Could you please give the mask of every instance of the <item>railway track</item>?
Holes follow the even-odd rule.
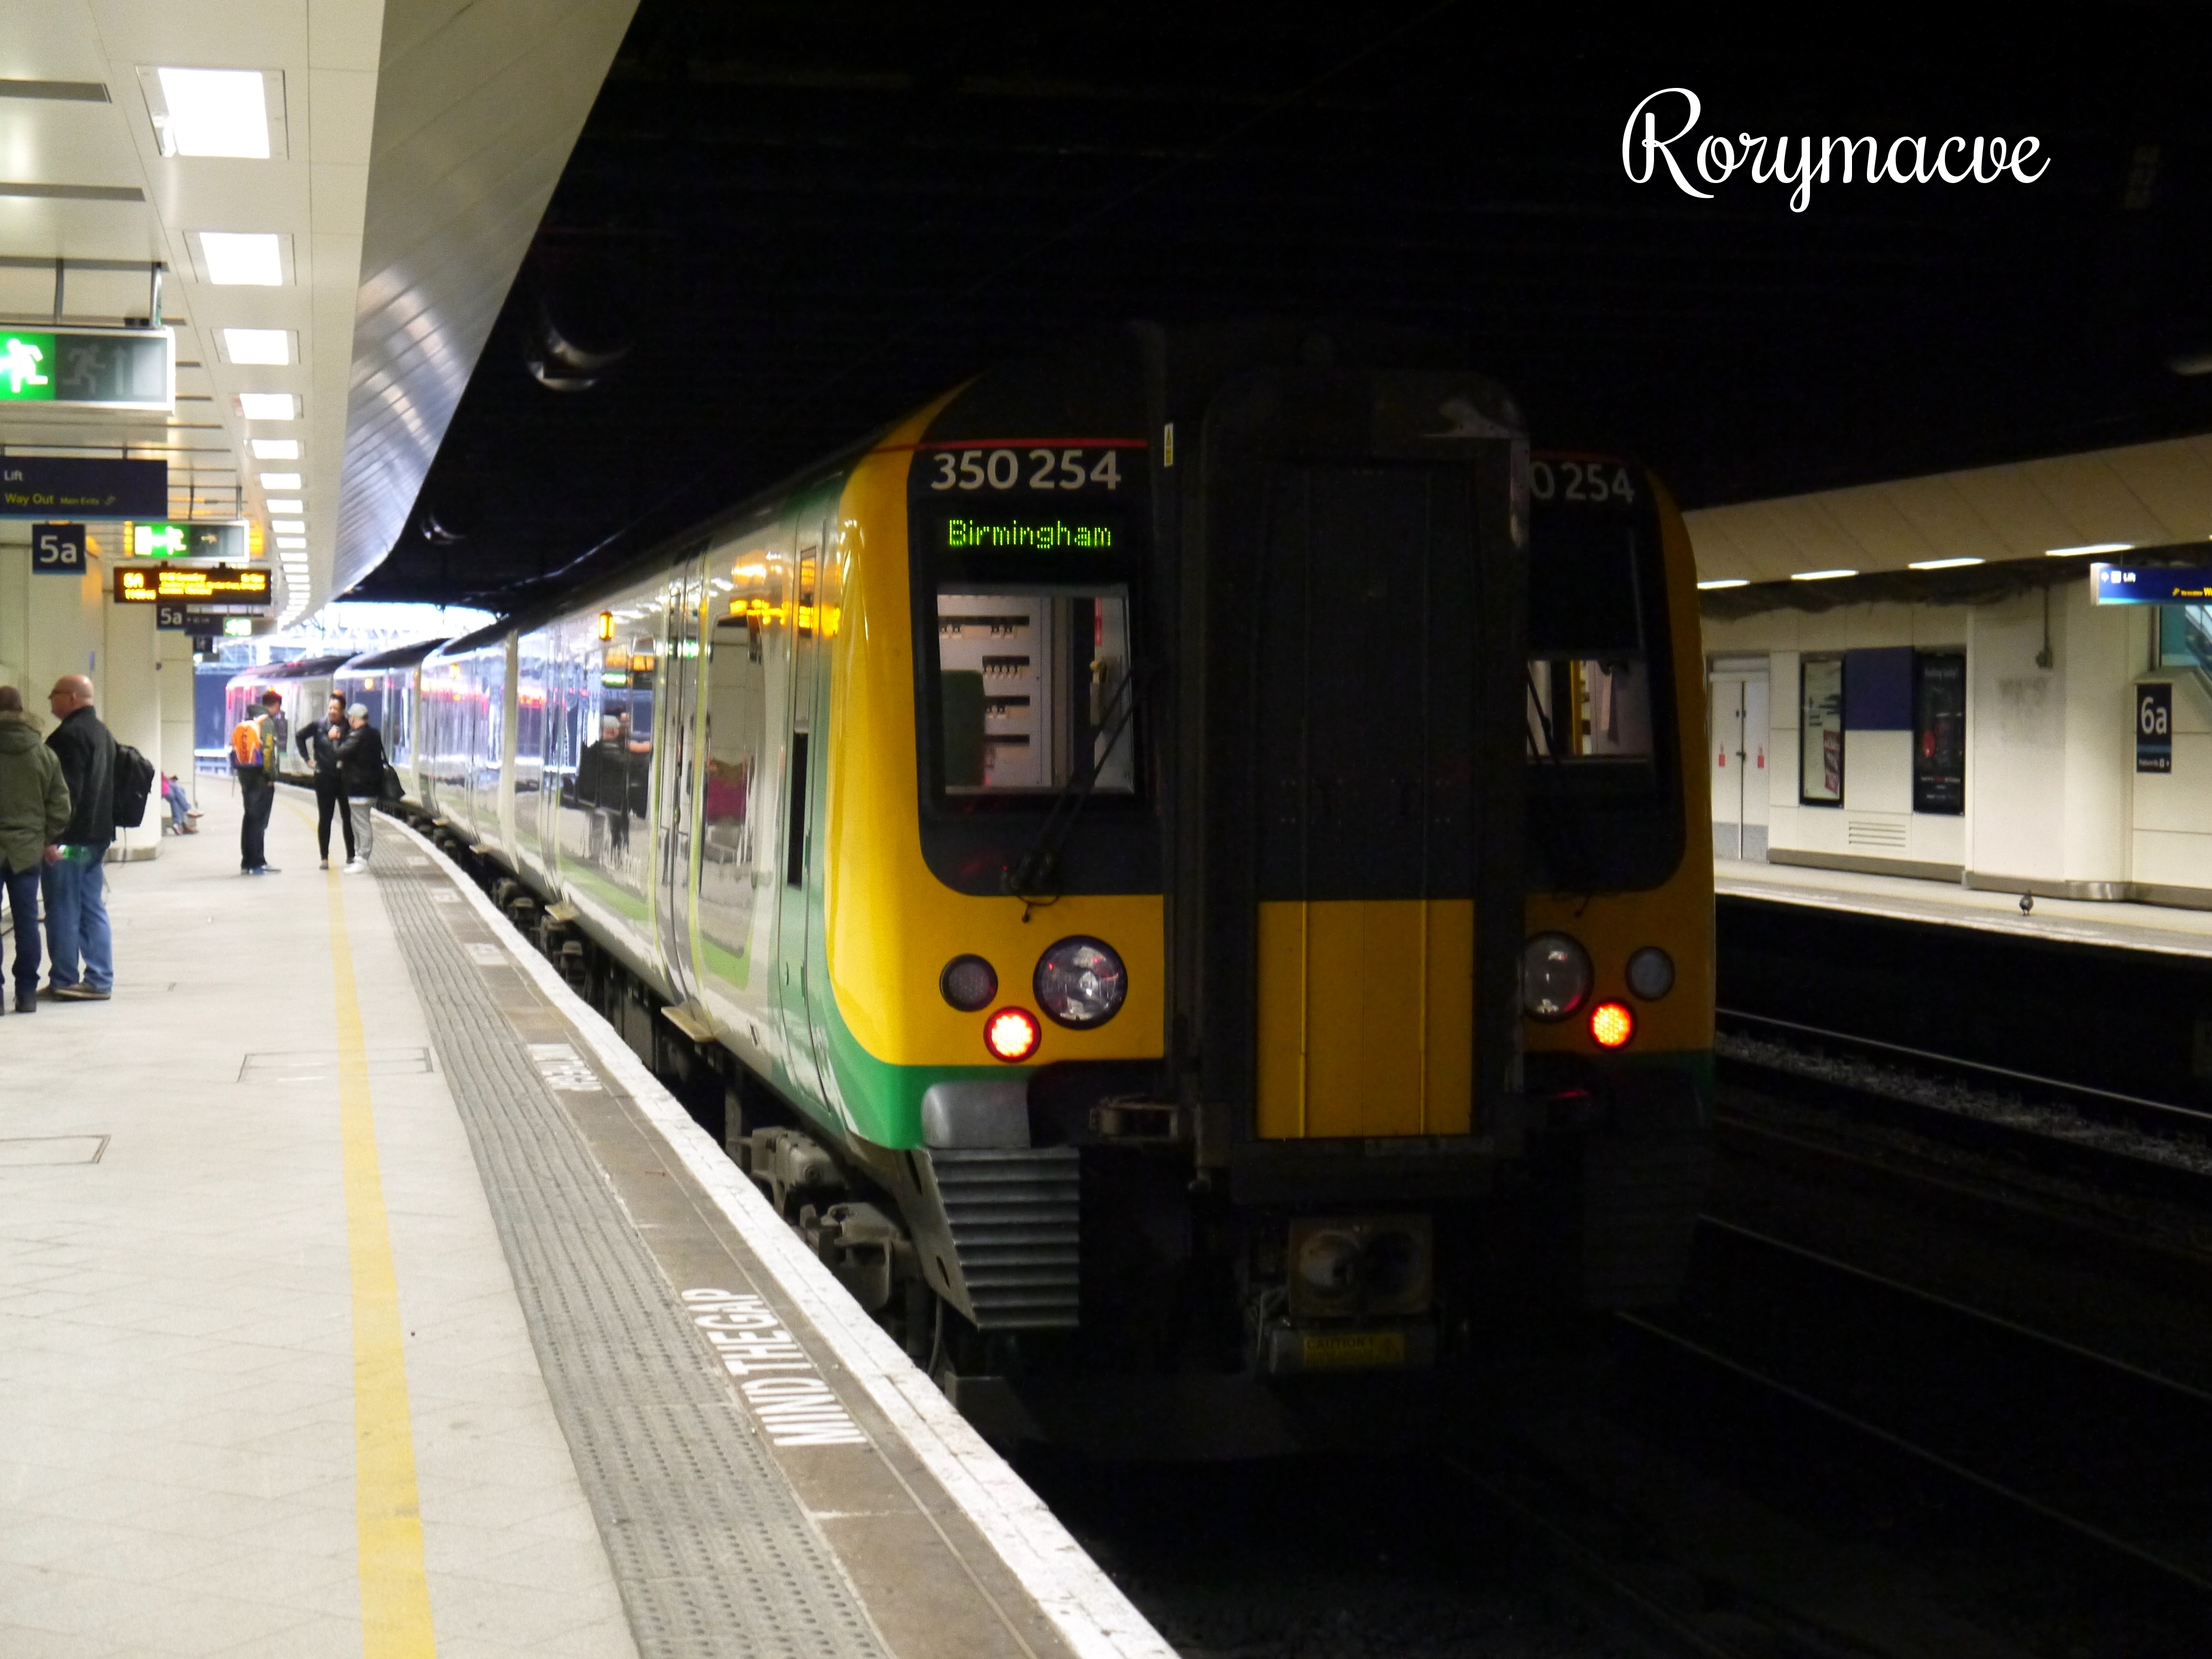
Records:
[[[1783,1098],[1837,1109],[1859,1121],[1878,1122],[2102,1188],[2200,1206],[2212,1205],[2212,1113],[2179,1103],[2107,1090],[1741,1011],[1719,1010],[1716,1064],[1721,1081]]]
[[[1511,1515],[1609,1621],[1638,1631],[1658,1651],[1735,1658],[2062,1654],[2149,1659],[2202,1653],[2212,1600],[2212,1395],[2055,1336],[1754,1231],[1708,1219],[1685,1306],[1662,1316],[1615,1316],[1616,1398],[1605,1412],[1627,1437],[1609,1459],[1539,1450],[1550,1474],[1460,1465],[1487,1501]]]

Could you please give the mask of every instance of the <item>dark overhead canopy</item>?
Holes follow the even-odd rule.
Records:
[[[1924,23],[1840,14],[1820,36],[1776,18],[1711,44],[1589,13],[1506,33],[1498,8],[1471,3],[1259,9],[1179,4],[930,8],[644,0],[403,538],[362,594],[512,605],[846,444],[999,357],[1106,320],[1264,314],[1382,320],[1435,330],[1520,395],[1539,441],[1640,454],[1697,506],[2212,428],[2212,375],[2172,368],[2212,366],[2212,191],[2202,32],[2189,11],[2105,8],[2058,33],[2038,16],[1941,40]],[[1698,92],[1704,135],[2038,137],[2050,167],[2035,184],[1825,185],[1796,213],[1786,187],[1734,178],[1706,200],[1623,175],[1622,130],[1639,99],[1674,85]]]

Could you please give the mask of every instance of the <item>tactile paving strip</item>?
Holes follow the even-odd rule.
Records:
[[[479,969],[432,905],[446,878],[385,855],[371,864],[422,1002],[440,1060],[467,1130],[556,1414],[568,1439],[644,1659],[880,1659],[884,1650],[838,1563],[696,1346],[690,1323],[521,1040],[501,1017]]]

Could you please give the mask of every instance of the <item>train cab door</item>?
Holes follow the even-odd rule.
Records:
[[[777,995],[785,1067],[790,1084],[803,1094],[827,1104],[811,1004],[820,973],[819,878],[815,849],[822,765],[819,709],[823,692],[818,604],[823,541],[818,514],[801,517],[792,563],[790,726],[785,757],[779,900]]]
[[[1764,861],[1766,856],[1770,775],[1768,748],[1770,720],[1768,664],[1764,659],[1716,659],[1711,673],[1708,703],[1714,852],[1717,857]]]
[[[693,946],[691,894],[695,889],[698,732],[703,568],[696,556],[679,566],[671,578],[665,597],[666,635],[659,676],[660,707],[656,711],[655,823],[656,826],[654,908],[659,957],[670,975],[672,988],[687,999],[696,994],[697,974]]]
[[[1206,958],[1189,1028],[1243,1036],[1202,1048],[1203,1098],[1235,1103],[1228,1133],[1237,1190],[1302,1170],[1300,1143],[1482,1135],[1521,1087],[1517,972],[1524,899],[1525,518],[1515,507],[1522,442],[1509,407],[1489,388],[1451,376],[1266,369],[1224,388],[1202,428],[1205,726],[1182,746],[1203,756],[1204,775],[1178,784],[1182,801],[1204,800],[1203,867],[1182,860],[1175,902],[1204,930]]]

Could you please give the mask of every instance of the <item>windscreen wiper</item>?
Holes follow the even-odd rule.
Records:
[[[1030,908],[1050,906],[1060,896],[1058,886],[1059,858],[1107,760],[1113,756],[1137,708],[1136,686],[1142,667],[1133,667],[1121,681],[1108,709],[1109,720],[1098,732],[1103,741],[1094,742],[1092,758],[1081,772],[1061,786],[1039,831],[1022,857],[1002,871],[1002,891],[1024,900],[1025,921]]]

